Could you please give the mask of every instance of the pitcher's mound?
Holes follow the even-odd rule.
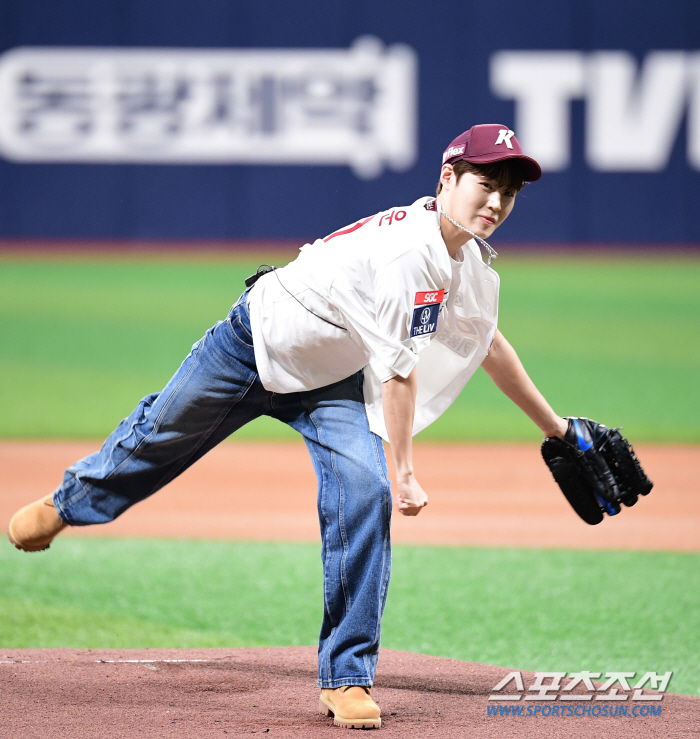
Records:
[[[21,739],[125,738],[130,739],[200,738],[263,734],[272,737],[352,737],[318,712],[315,647],[282,648],[177,650],[3,650],[0,654],[3,735]],[[382,737],[422,738],[481,737],[622,737],[697,736],[700,699],[667,694],[661,703],[643,704],[662,708],[660,715],[632,717],[536,716],[489,715],[488,708],[498,704],[488,699],[493,687],[510,671],[503,668],[383,649],[372,695],[382,708]],[[532,673],[522,673],[526,689],[532,682]],[[547,707],[564,705],[558,700]]]

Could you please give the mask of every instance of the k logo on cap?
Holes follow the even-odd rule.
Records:
[[[511,142],[511,138],[515,135],[513,130],[506,129],[501,129],[498,134],[498,137],[495,142],[495,146],[504,143],[505,143],[508,149],[513,149],[513,146]]]

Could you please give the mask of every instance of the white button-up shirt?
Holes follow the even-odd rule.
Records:
[[[259,279],[248,298],[256,361],[263,387],[276,393],[290,393],[315,389],[341,380],[365,367],[365,400],[372,430],[386,438],[381,401],[381,383],[397,375],[407,377],[420,361],[418,373],[419,386],[414,434],[429,424],[448,407],[487,354],[497,323],[498,275],[482,262],[477,245],[472,242],[461,250],[461,261],[451,259],[441,234],[434,198],[422,198],[412,205],[386,210],[302,247],[299,257],[288,265]],[[430,345],[438,343],[444,349],[427,353]]]

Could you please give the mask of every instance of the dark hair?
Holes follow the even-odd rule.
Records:
[[[523,164],[517,159],[508,159],[500,161],[482,164],[475,164],[460,159],[452,165],[458,182],[462,175],[466,172],[471,172],[495,181],[499,188],[504,187],[519,192],[524,186],[526,182]],[[439,181],[437,185],[436,194],[440,194],[443,184]]]

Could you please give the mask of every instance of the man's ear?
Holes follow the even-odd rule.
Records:
[[[442,166],[440,177],[440,181],[444,188],[450,180],[454,181],[454,170],[452,164],[447,163]]]

